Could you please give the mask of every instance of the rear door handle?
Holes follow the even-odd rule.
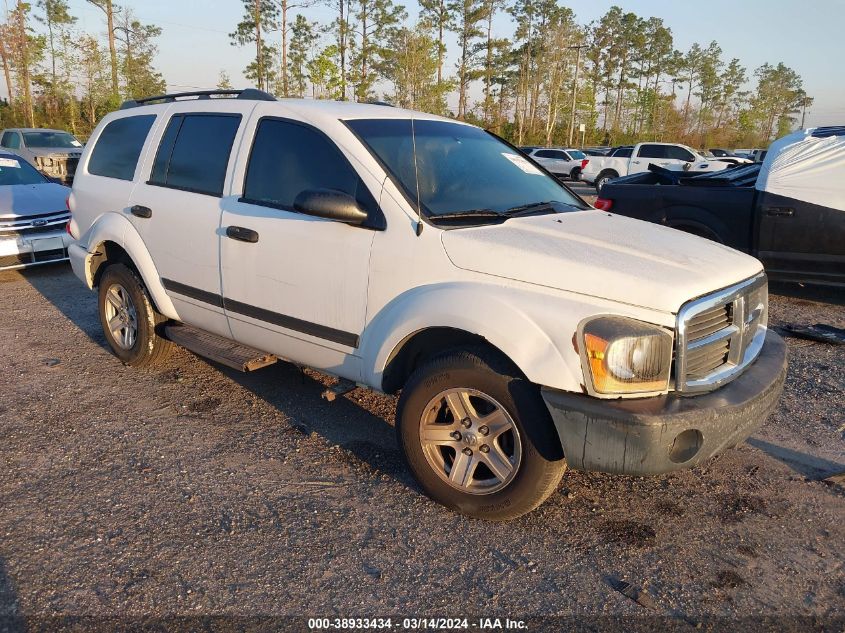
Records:
[[[226,228],[226,233],[227,237],[240,241],[251,243],[256,243],[259,239],[259,234],[255,231],[247,228],[236,226],[230,226]]]
[[[130,213],[135,216],[141,218],[150,218],[152,214],[152,210],[145,206],[139,205],[135,205],[130,208]]]
[[[631,162],[634,164],[640,164],[640,161],[639,160],[635,160]]]
[[[766,209],[766,214],[770,216],[794,216],[794,209],[790,208],[782,207],[771,207]]]

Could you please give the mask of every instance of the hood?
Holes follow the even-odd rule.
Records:
[[[728,286],[759,273],[763,267],[758,260],[720,244],[666,227],[594,210],[514,218],[502,224],[449,230],[442,233],[442,242],[448,256],[455,266],[466,270],[672,313],[688,300]]]
[[[63,157],[68,156],[73,157],[77,157],[81,156],[82,148],[35,148],[27,147],[27,149],[34,157]]]
[[[42,183],[44,184],[0,186],[0,219],[8,219],[8,216],[22,216],[65,211],[67,210],[66,201],[72,189],[58,184],[50,183]]]

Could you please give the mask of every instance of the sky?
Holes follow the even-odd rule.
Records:
[[[845,54],[845,41],[841,26],[845,20],[845,0],[652,0],[560,0],[574,11],[580,24],[600,18],[614,4],[643,17],[660,17],[673,32],[676,49],[686,50],[694,41],[705,45],[715,39],[723,49],[723,59],[739,58],[750,76],[761,64],[782,62],[802,75],[806,92],[816,99],[807,116],[807,126],[845,124],[845,70],[841,67]],[[242,0],[122,0],[143,22],[157,24],[162,28],[157,65],[172,91],[215,87],[221,70],[226,71],[235,87],[248,86],[242,71],[250,60],[251,47],[233,47],[228,36],[243,13]],[[104,34],[103,13],[83,0],[68,0],[72,11],[79,19],[79,26],[88,32]],[[309,19],[328,23],[335,15],[324,0],[321,4],[300,11]],[[510,37],[514,28],[509,16],[501,14],[495,24],[498,37]],[[416,20],[417,9],[416,0],[406,2],[410,24]],[[447,57],[449,69],[454,68],[454,60]],[[454,38],[449,47],[453,53],[456,49]]]

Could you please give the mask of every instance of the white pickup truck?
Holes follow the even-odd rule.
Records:
[[[327,400],[356,385],[400,395],[395,426],[402,454],[422,489],[440,503],[472,516],[502,521],[528,512],[553,493],[566,467],[642,476],[691,467],[744,440],[774,409],[785,379],[786,345],[767,329],[767,285],[760,261],[706,239],[593,209],[533,161],[486,131],[457,121],[381,105],[275,98],[258,90],[201,92],[131,101],[102,120],[86,146],[73,184],[70,259],[77,277],[99,292],[98,310],[106,341],[121,362],[140,368],[161,360],[174,342],[228,367],[248,371],[285,359],[343,379]]]
[[[581,180],[595,185],[598,192],[608,180],[631,174],[647,171],[650,163],[669,169],[700,172],[707,171],[717,171],[731,166],[729,163],[704,157],[691,148],[678,144],[656,143],[641,143],[633,146],[616,147],[607,157],[592,156],[582,161]]]

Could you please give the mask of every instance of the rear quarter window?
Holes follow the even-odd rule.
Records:
[[[156,115],[141,115],[121,118],[108,123],[99,136],[88,163],[87,170],[90,174],[129,181],[133,180],[136,166],[148,134],[155,120]]]

